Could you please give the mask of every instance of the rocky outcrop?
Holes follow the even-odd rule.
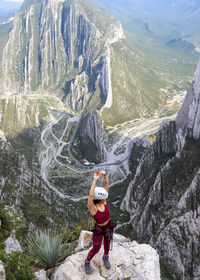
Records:
[[[0,262],[0,280],[5,280],[6,279],[5,276],[6,278],[5,271],[4,267],[1,261]]]
[[[8,254],[14,251],[21,251],[22,253],[22,249],[21,246],[19,242],[15,237],[16,236],[12,235],[6,239],[4,243],[5,243],[5,250],[7,254]]]
[[[12,96],[0,99],[0,128],[9,139],[19,138],[23,139],[22,135],[26,133],[27,142],[32,143],[36,142],[38,137],[40,133],[40,128],[42,120],[48,119],[49,114],[47,109],[41,104],[30,97],[23,95],[15,95],[17,96]],[[25,142],[23,146],[28,146]]]
[[[42,219],[44,224],[50,224],[53,222],[55,210],[51,209],[51,201],[55,200],[55,194],[49,189],[41,178],[37,173],[37,168],[35,172],[30,167],[24,155],[19,153],[15,151],[9,141],[7,140],[2,132],[0,132],[0,160],[2,164],[0,166],[0,202],[4,202],[7,206],[13,212],[17,212],[19,216],[24,217],[34,225],[40,224]],[[58,207],[59,201],[58,199],[52,207]],[[61,211],[61,205],[58,211]],[[41,213],[41,209],[43,209],[43,213]],[[67,210],[63,209],[63,213]],[[63,221],[63,214],[62,219]]]
[[[176,127],[179,138],[180,136],[185,137],[186,135],[193,138],[198,139],[200,138],[200,61],[199,63],[196,70],[192,84],[190,88],[184,101],[183,105],[180,110],[176,119]]]
[[[35,273],[35,278],[36,276],[35,280],[49,280],[46,275],[46,271],[44,270],[39,270],[39,271]]]
[[[39,92],[57,95],[66,103],[76,110],[81,111],[90,103],[94,95],[100,96],[95,98],[97,106],[105,104],[109,94],[111,85],[110,78],[110,55],[109,46],[123,37],[123,31],[120,23],[93,8],[88,4],[78,0],[68,1],[32,1],[26,0],[22,7],[21,11],[17,13],[13,22],[13,28],[10,32],[8,42],[3,50],[2,61],[2,90],[1,94],[21,93]]]
[[[100,252],[92,259],[91,263],[91,267],[93,271],[91,275],[86,275],[84,269],[84,260],[87,256],[88,250],[84,250],[77,253],[68,257],[63,264],[58,267],[58,268],[54,273],[52,277],[53,280],[69,280],[94,279],[98,280],[103,279],[113,280],[129,278],[133,280],[159,280],[160,276],[159,257],[155,250],[148,245],[141,244],[141,245],[134,241],[127,239],[120,235],[114,235],[113,249],[110,253],[111,270],[106,270],[103,265],[102,256],[103,252],[101,248]],[[80,236],[84,239],[85,234],[87,238],[88,233],[86,232]]]
[[[104,144],[104,140],[106,133],[106,132],[101,121],[101,119],[97,111],[93,110],[92,110],[83,118],[80,124],[79,130],[77,134],[76,142],[77,142],[76,148],[81,155],[82,153],[82,157],[92,162],[100,162],[106,160],[106,150]]]
[[[149,195],[153,188],[155,189],[155,195],[161,197],[163,196],[163,190],[158,186],[153,184],[155,180],[158,172],[158,177],[156,181],[158,183],[159,179],[158,167],[161,171],[162,168],[171,156],[175,155],[176,143],[176,136],[175,125],[174,121],[165,121],[161,124],[161,128],[157,134],[157,138],[154,144],[149,147],[149,148],[140,161],[134,179],[129,186],[121,207],[127,209],[135,215],[133,216],[140,216],[138,212],[139,210],[141,215],[144,209],[140,209],[140,205],[144,203]],[[134,186],[139,186],[139,192]],[[144,226],[144,230],[148,230],[148,227]],[[139,203],[137,205],[135,202],[136,199]],[[137,227],[137,231],[140,231],[139,227]]]
[[[199,212],[200,214],[199,183],[200,157],[199,134],[200,106],[199,108],[200,88],[200,63],[196,71],[192,87],[189,91],[175,122],[169,121],[162,124],[157,136],[155,143],[149,148],[142,158],[137,169],[134,179],[130,184],[126,195],[122,203],[121,208],[128,210],[131,214],[131,223],[133,230],[133,236],[136,238],[146,238],[152,246],[158,249],[162,262],[166,264],[175,279],[196,279],[200,278],[200,248],[199,244],[200,234],[198,229],[200,225]]]

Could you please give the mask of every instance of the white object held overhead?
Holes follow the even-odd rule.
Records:
[[[94,199],[99,200],[106,199],[108,197],[108,193],[104,188],[100,187],[96,187],[94,191]]]

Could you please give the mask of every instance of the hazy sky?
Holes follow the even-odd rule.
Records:
[[[4,0],[7,2],[19,2],[17,3],[22,2],[23,2],[23,0]]]

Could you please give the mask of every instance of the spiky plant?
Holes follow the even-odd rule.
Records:
[[[46,269],[54,267],[60,264],[68,254],[68,252],[67,247],[68,247],[67,243],[63,243],[63,239],[61,234],[60,234],[55,230],[45,229],[47,230],[37,230],[32,236],[28,238],[28,243],[30,250],[31,254],[39,261],[39,263],[42,267]]]

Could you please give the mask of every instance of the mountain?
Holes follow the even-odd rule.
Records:
[[[158,1],[146,0],[142,1],[134,0],[133,1],[125,0],[126,1],[119,0],[112,2],[107,3],[107,1],[103,0],[98,1],[94,0],[87,0],[94,4],[102,10],[110,14],[122,22],[123,27],[133,34],[142,33],[145,31],[149,32],[148,36],[154,38],[156,37],[157,41],[167,42],[174,39],[179,39],[185,36],[190,37],[194,35],[200,35],[198,24],[200,17],[200,4],[198,0],[190,1],[185,0],[165,1],[164,0]],[[198,46],[195,44],[196,48]]]
[[[125,33],[120,22],[81,0],[56,1],[26,0],[14,18],[0,25],[0,79],[1,83],[0,98],[0,157],[2,164],[0,170],[0,186],[1,198],[9,208],[19,213],[28,223],[29,228],[53,225],[61,226],[69,226],[88,216],[86,201],[94,170],[106,169],[111,187],[109,202],[112,215],[123,231],[135,238],[148,241],[159,251],[162,261],[177,279],[199,279],[199,199],[198,195],[199,179],[199,65],[190,90],[176,120],[163,123],[154,144],[150,145],[149,139],[154,140],[157,128],[161,120],[168,116],[175,117],[186,88],[191,79],[191,73],[198,56],[195,52],[175,51],[166,45],[165,39],[171,34],[171,26],[159,42],[157,36],[161,30],[162,22],[159,27],[155,18],[143,18],[137,24],[137,19],[144,8],[138,8],[138,13],[130,18],[127,9],[122,22],[128,24]],[[178,28],[174,33],[182,34],[182,28]],[[133,26],[135,32],[129,32]],[[118,209],[121,203],[122,210]]]
[[[148,46],[149,54],[146,53],[146,42],[143,37],[138,40],[129,34],[126,40],[121,24],[116,20],[81,0],[59,1],[52,1],[26,0],[13,20],[0,25],[0,35],[1,41],[0,56],[1,66],[0,77],[2,86],[0,93],[0,128],[4,133],[7,140],[12,146],[15,152],[24,155],[31,172],[35,172],[42,179],[44,184],[49,190],[53,191],[59,202],[62,213],[67,204],[76,205],[78,201],[81,206],[88,192],[92,172],[98,168],[105,168],[108,173],[111,185],[121,183],[130,174],[129,159],[133,142],[136,147],[133,153],[135,157],[134,167],[141,154],[136,150],[138,146],[148,146],[146,139],[137,141],[136,137],[155,132],[161,119],[167,115],[171,116],[177,111],[180,102],[176,94],[187,85],[192,67],[191,56],[177,54],[173,55],[173,51],[165,52],[170,59],[166,61],[161,58],[155,41],[150,40],[153,46]],[[73,214],[74,221],[81,214],[81,208],[77,207]],[[10,194],[5,189],[4,200]],[[84,166],[85,160],[89,161],[90,166]],[[20,205],[21,201],[16,200],[16,205]],[[26,206],[23,213],[27,215]],[[26,196],[24,191],[21,197]],[[128,187],[124,184],[124,190]]]
[[[14,21],[0,26],[0,36],[2,40],[0,55],[1,66],[0,73],[0,78],[2,86],[0,94],[3,96],[12,94],[29,93],[56,95],[71,109],[78,113],[86,113],[93,109],[98,110],[105,125],[112,126],[143,117],[147,118],[159,114],[174,114],[177,110],[177,103],[170,108],[167,104],[175,94],[185,89],[197,57],[183,54],[174,54],[173,50],[164,50],[164,57],[159,52],[159,47],[153,42],[154,47],[144,44],[145,49],[141,48],[141,40],[130,36],[125,37],[120,23],[106,14],[101,12],[82,0],[46,2],[26,0],[20,12],[16,14]],[[171,71],[172,67],[176,70]]]
[[[0,127],[5,138],[4,142],[13,149],[10,154],[3,145],[1,161],[6,163],[2,167],[0,174],[2,179],[1,192],[1,198],[9,208],[13,205],[16,211],[35,226],[39,226],[41,222],[45,225],[49,224],[66,225],[80,221],[87,211],[87,206],[85,202],[90,187],[92,174],[96,168],[105,167],[109,175],[111,183],[123,181],[129,172],[127,162],[131,147],[130,138],[109,133],[103,128],[100,115],[100,108],[110,105],[110,71],[111,49],[114,42],[123,38],[123,31],[119,22],[102,13],[81,1],[25,1],[20,12],[17,13],[13,21],[1,25],[1,79],[2,83],[0,103]],[[84,157],[89,160],[92,146],[93,153],[92,163],[101,165],[89,166],[83,164]],[[84,151],[80,142],[83,138],[88,141],[84,145]],[[129,119],[135,113],[130,111]],[[15,153],[16,161],[11,155]]]
[[[126,195],[121,206],[124,209],[128,210],[131,215],[132,232],[134,237],[147,240],[151,245],[157,249],[161,257],[161,261],[166,265],[171,272],[171,279],[199,279],[200,275],[199,240],[200,237],[199,232],[200,221],[199,217],[200,209],[199,191],[200,181],[200,163],[199,159],[200,151],[200,109],[199,105],[200,95],[200,62],[197,67],[192,85],[188,92],[182,107],[175,121],[165,121],[158,132],[155,143],[149,148],[140,161],[134,179],[130,184]]]
[[[91,10],[87,10],[81,2],[77,1],[57,2],[25,1],[22,7],[21,12],[16,15],[13,28],[10,32],[9,38],[2,55],[2,78],[3,85],[2,94],[6,95],[14,92],[18,93],[43,92],[60,96],[74,109],[81,112],[91,100],[95,92],[99,97],[98,103],[105,103],[109,92],[109,50],[108,45],[115,42],[123,36],[123,32],[119,23],[116,22],[108,17],[104,16],[104,22],[99,20],[101,15],[95,20],[95,13]],[[95,21],[96,26],[91,22],[88,18]],[[84,83],[86,88],[82,87]]]
[[[172,22],[178,26],[178,21],[181,20],[182,22],[189,19],[193,22],[195,16],[200,17],[200,4],[199,0],[190,0],[192,1],[186,0],[162,0],[158,1],[146,0],[142,1],[136,0],[131,1],[129,0],[118,0],[114,2],[109,2],[106,7],[106,0],[101,0],[97,2],[96,0],[87,0],[90,2],[94,3],[102,9],[109,10],[117,13],[117,9],[119,13],[119,11],[127,12],[128,11],[136,14],[137,15],[144,15],[146,12],[146,18],[151,17],[159,18],[168,23]],[[179,17],[175,19],[175,15]],[[163,10],[165,12],[163,15]],[[196,25],[197,27],[197,22]]]

